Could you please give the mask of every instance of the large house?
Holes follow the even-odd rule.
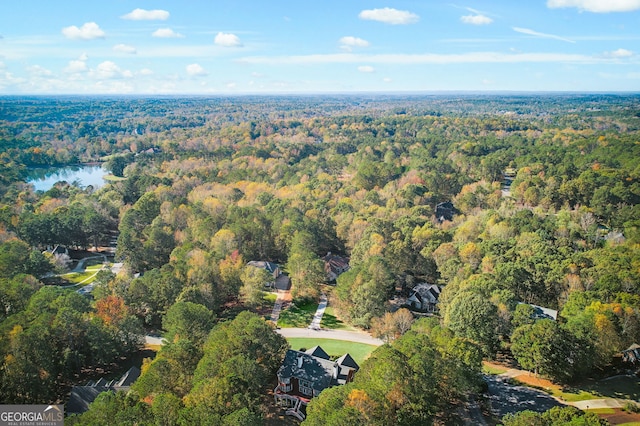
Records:
[[[535,320],[546,319],[557,320],[558,311],[540,306],[531,304],[527,304],[530,306],[534,309],[530,317]],[[527,303],[522,302],[518,302],[518,304],[525,304]]]
[[[284,274],[278,265],[272,262],[266,261],[249,261],[246,265],[266,270],[267,272],[271,274],[274,280],[269,282],[265,283],[265,285],[276,290],[290,290],[290,280],[288,276]]]
[[[434,284],[422,283],[415,286],[412,290],[409,297],[406,302],[410,309],[421,312],[433,313],[437,311],[437,305],[440,293],[441,293],[442,287]]]
[[[338,276],[350,269],[349,258],[344,257],[333,254],[330,252],[325,256],[321,258],[324,262],[326,276],[328,282],[332,282],[336,280]]]
[[[355,374],[359,369],[358,365],[349,354],[345,354],[333,362],[329,356],[319,345],[304,352],[289,349],[286,354],[282,365],[277,373],[278,384],[274,391],[275,404],[286,409],[285,414],[304,420],[306,413],[306,407],[311,398],[317,396],[326,388],[351,382]]]
[[[110,391],[114,392],[121,391],[129,391],[130,387],[140,375],[140,370],[136,367],[131,367],[126,373],[117,380],[113,380],[109,381],[101,377],[98,381],[90,381],[84,386],[73,386],[69,400],[66,405],[65,412],[69,414],[77,414],[82,413],[88,410],[89,406],[97,397],[100,393]]]
[[[622,352],[623,356],[623,361],[628,362],[634,364],[640,362],[640,345],[639,345],[635,343],[628,348]]]

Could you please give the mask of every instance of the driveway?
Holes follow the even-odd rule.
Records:
[[[510,384],[507,377],[503,377],[492,375],[483,375],[484,378],[488,385],[488,397],[490,401],[492,410],[494,415],[500,418],[508,413],[517,413],[525,410],[529,410],[537,412],[543,412],[556,406],[565,406],[548,394],[542,391],[524,386],[518,386]]]

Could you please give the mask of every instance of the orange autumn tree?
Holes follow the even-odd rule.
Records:
[[[106,325],[114,326],[122,322],[130,313],[129,309],[122,298],[114,295],[110,295],[96,302],[96,316],[103,320]]]

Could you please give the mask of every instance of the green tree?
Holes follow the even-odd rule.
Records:
[[[213,326],[213,313],[205,306],[189,302],[176,302],[168,311],[162,322],[163,327],[166,331],[166,339],[171,342],[181,339],[188,339],[198,345],[202,345]]]
[[[480,294],[470,291],[462,291],[452,299],[444,317],[444,325],[452,330],[457,336],[467,338],[479,344],[487,356],[492,356],[498,348],[498,324],[497,307]]]
[[[572,378],[581,364],[587,362],[584,355],[580,356],[583,351],[574,337],[559,326],[557,322],[549,319],[541,319],[532,324],[525,324],[515,329],[511,337],[511,350],[515,358],[522,367],[535,373],[544,375],[561,382],[566,382]]]
[[[243,269],[240,275],[240,279],[242,283],[240,290],[240,298],[244,304],[254,307],[259,305],[262,300],[263,291],[267,283],[273,281],[273,276],[267,271],[265,269],[246,265]]]
[[[286,268],[289,273],[292,283],[292,294],[297,299],[313,299],[319,297],[319,285],[326,281],[326,275],[324,269],[324,264],[317,254],[310,249],[314,247],[312,235],[305,232],[296,232],[292,241]]]

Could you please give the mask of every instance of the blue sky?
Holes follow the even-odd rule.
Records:
[[[527,0],[445,1],[432,0],[382,1],[338,0],[217,0],[151,1],[24,0],[3,2],[0,14],[0,94],[218,94],[467,91],[640,91],[640,0]]]

